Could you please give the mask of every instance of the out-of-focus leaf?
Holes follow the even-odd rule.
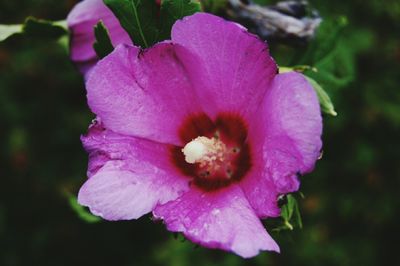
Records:
[[[366,49],[372,46],[371,45],[373,40],[370,32],[361,30],[350,34],[346,32],[337,36],[337,40],[330,40],[336,45],[323,56],[315,55],[309,63],[319,70],[316,72],[306,70],[304,75],[311,77],[323,87],[329,88],[332,93],[334,89],[341,88],[347,86],[355,80],[357,72],[356,69],[356,56]]]
[[[319,70],[317,71],[310,71],[306,70],[304,73],[315,80],[319,84],[323,87],[328,87],[332,90],[344,87],[350,84],[356,78],[356,56],[361,51],[369,47],[371,43],[371,36],[368,32],[362,31],[349,34],[350,30],[347,26],[348,22],[346,17],[342,16],[334,19],[325,19],[318,31],[317,36],[310,44],[306,51],[299,52],[299,58],[295,62],[299,64],[310,65]]]
[[[325,57],[331,54],[337,45],[340,39],[340,37],[348,23],[347,17],[341,16],[331,20],[324,20],[321,24],[317,32],[316,38],[310,43],[307,50],[299,61],[300,64],[314,65]]]
[[[220,12],[225,7],[226,7],[228,0],[203,0],[201,1],[202,9],[206,12],[214,13],[215,14]]]
[[[0,42],[5,40],[11,36],[15,34],[20,34],[25,33],[32,37],[42,38],[49,39],[47,38],[53,39],[57,39],[64,35],[66,35],[67,31],[66,26],[66,21],[55,21],[55,22],[39,19],[32,17],[28,17],[24,24],[5,25],[1,24],[0,27]]]
[[[77,199],[75,195],[68,193],[66,193],[70,205],[72,209],[80,218],[86,222],[91,223],[95,223],[101,221],[101,218],[93,215],[90,213],[82,206],[77,202]]]
[[[23,28],[23,32],[29,36],[37,38],[46,39],[58,39],[67,33],[65,21],[59,21],[55,22],[39,19],[32,17],[28,17],[25,22]]]
[[[156,1],[148,0],[104,0],[104,3],[109,7],[120,22],[121,26],[127,31],[133,43],[144,48],[150,47],[152,45],[157,42],[159,34],[157,19],[157,6]]]
[[[186,16],[188,16],[201,11],[201,5],[199,1],[193,0],[163,0],[161,4],[160,17],[160,26],[161,26],[159,38],[160,41],[170,39],[171,29],[174,23],[178,20]]]
[[[101,21],[95,26],[94,30],[96,42],[92,45],[94,49],[99,58],[103,58],[112,52],[114,49],[106,27],[102,21]]]
[[[254,0],[254,2],[261,5],[265,5],[273,3],[273,1],[271,0]]]
[[[334,110],[334,106],[329,96],[321,86],[313,79],[307,76],[305,76],[305,77],[312,86],[316,92],[320,103],[321,109],[322,112],[333,116],[337,116],[337,112]]]
[[[5,40],[9,37],[15,34],[21,33],[23,29],[23,25],[19,24],[15,25],[6,25],[0,24],[0,42]]]
[[[63,50],[67,53],[69,53],[69,51],[70,39],[68,35],[65,35],[61,37],[57,42]]]

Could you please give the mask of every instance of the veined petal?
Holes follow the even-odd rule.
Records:
[[[268,174],[263,168],[258,166],[259,165],[254,166],[252,171],[246,175],[246,177],[241,180],[240,185],[244,192],[247,199],[254,210],[258,217],[263,218],[274,217],[278,217],[280,214],[280,209],[277,202],[279,194],[277,190],[277,187],[274,182]],[[256,167],[259,169],[254,169]]]
[[[279,252],[279,247],[266,231],[258,218],[245,198],[241,189],[237,185],[233,185],[215,192],[204,192],[194,187],[189,191],[176,200],[157,207],[153,212],[154,216],[159,219],[163,219],[167,226],[168,230],[176,232],[181,232],[189,239],[194,242],[210,248],[217,248],[234,252],[239,255],[246,258],[256,256],[260,250],[269,250]]]
[[[293,72],[276,75],[273,83],[266,96],[257,116],[253,118],[249,140],[254,148],[254,153],[261,155],[264,167],[263,175],[269,178],[275,183],[278,193],[286,193],[296,191],[299,187],[298,174],[304,174],[312,171],[316,161],[320,155],[320,151],[322,146],[321,136],[322,132],[322,119],[317,95],[311,86],[301,74]]]
[[[177,55],[177,53],[184,53],[183,48],[175,44],[164,42],[142,52],[138,48],[130,46],[119,46],[109,55],[100,61],[91,72],[87,82],[88,102],[93,112],[99,116],[106,127],[118,133],[144,138],[164,143],[182,145],[178,132],[180,126],[188,114],[201,112],[192,88],[192,82],[188,76],[186,68]]]
[[[89,130],[88,134],[81,139],[90,155],[89,171],[90,177],[82,187],[79,193],[78,199],[79,203],[90,208],[93,213],[109,220],[120,220],[135,219],[153,210],[155,206],[175,199],[188,189],[188,179],[180,175],[171,165],[169,158],[169,147],[163,144],[118,134],[103,128],[99,125],[94,125]]]
[[[269,54],[267,44],[254,35],[249,33],[246,29],[238,24],[227,21],[219,17],[205,13],[197,13],[176,22],[172,30],[172,41],[182,45],[197,56],[197,62],[188,64],[189,73],[196,84],[202,84],[196,87],[197,94],[206,113],[213,118],[221,111],[239,113],[246,118],[251,117],[259,106],[265,92],[276,73],[277,68],[275,63]]]

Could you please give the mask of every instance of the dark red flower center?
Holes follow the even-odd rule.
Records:
[[[251,163],[250,148],[247,139],[247,126],[239,115],[224,113],[217,116],[214,122],[206,114],[191,115],[184,121],[179,130],[179,137],[186,146],[184,147],[173,147],[171,151],[173,163],[182,173],[189,177],[193,178],[193,183],[199,187],[208,191],[227,186],[232,183],[240,181],[251,168]],[[198,147],[202,151],[195,161],[189,162],[188,157],[185,158],[184,150],[187,154],[188,144]]]

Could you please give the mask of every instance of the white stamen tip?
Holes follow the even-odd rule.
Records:
[[[186,144],[184,148],[182,150],[185,156],[185,161],[192,164],[199,160],[205,156],[207,152],[207,148],[205,144],[198,138],[197,138]]]

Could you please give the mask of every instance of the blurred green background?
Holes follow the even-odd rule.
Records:
[[[386,265],[400,265],[399,245],[400,130],[400,0],[341,1],[311,0],[312,4],[320,13],[324,19],[316,40],[307,47],[292,48],[278,43],[271,43],[272,54],[281,65],[304,63],[319,67],[319,73],[310,73],[330,94],[339,116],[324,118],[324,155],[313,173],[303,177],[301,190],[305,196],[300,202],[304,228],[271,233],[281,246],[282,254],[263,253],[252,260],[244,260],[232,254],[198,247],[180,237],[176,238],[160,224],[156,224],[146,216],[137,221],[87,223],[79,218],[69,204],[68,193],[75,194],[85,179],[87,158],[79,139],[93,117],[86,104],[84,84],[81,76],[69,61],[65,48],[52,41],[41,40],[27,36],[15,36],[0,44],[0,228],[0,265],[171,265],[175,266],[192,265]],[[51,20],[63,20],[77,0],[21,0],[0,2],[0,24],[22,22],[28,15]],[[267,3],[275,1],[257,1]]]

